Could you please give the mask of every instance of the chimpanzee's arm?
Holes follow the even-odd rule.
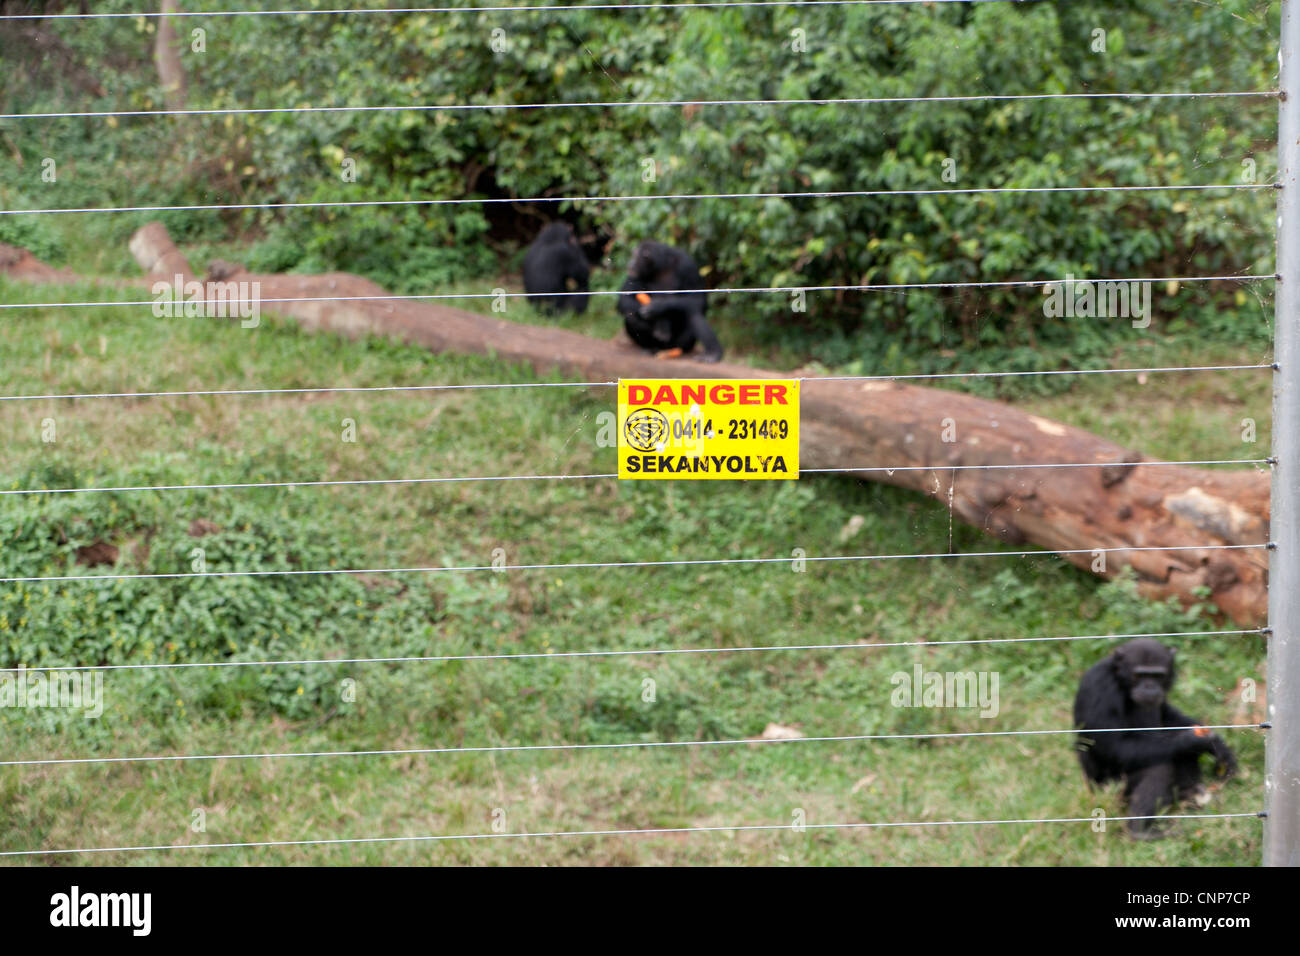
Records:
[[[1162,710],[1162,721],[1167,726],[1195,726],[1201,729],[1193,732],[1202,745],[1201,752],[1211,753],[1219,765],[1221,772],[1232,773],[1236,767],[1235,756],[1222,737],[1201,727],[1201,722],[1189,716],[1166,702]]]
[[[1117,765],[1125,771],[1142,768],[1205,752],[1213,752],[1212,737],[1198,737],[1194,731],[1186,730],[1127,731],[1093,732],[1082,730],[1079,737],[1093,741],[1092,750],[1102,760]]]
[[[643,306],[639,306],[642,315],[649,318],[668,312],[675,311],[688,314],[701,310],[703,296],[696,293],[652,292],[650,296],[650,302]]]
[[[636,296],[637,290],[628,290],[625,285],[624,291],[619,296],[617,302],[617,308],[620,314],[626,319],[636,316],[637,317],[641,316],[642,305],[637,301]]]

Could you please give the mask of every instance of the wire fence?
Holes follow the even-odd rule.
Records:
[[[1203,637],[1241,635],[1267,636],[1268,628],[1250,628],[1194,632],[1178,631],[1058,636],[883,642],[865,642],[771,645],[745,647],[647,648],[612,650],[555,651],[516,653],[262,660],[234,660],[189,662],[128,663],[124,664],[0,667],[0,673],[147,670],[181,670],[198,668],[259,667],[321,665],[349,665],[387,663],[433,663],[510,660],[549,660],[575,658],[655,656],[690,654],[725,654],[844,650],[867,650],[897,648],[923,648],[939,646],[970,646],[1000,644],[1175,638],[1188,639]]]
[[[816,105],[820,106],[889,105],[929,103],[1021,102],[1055,100],[1209,99],[1277,97],[1277,91],[1172,92],[994,94],[918,97],[877,97],[669,100],[633,100],[533,103],[383,105],[371,106],[310,106],[255,108],[170,109],[26,113],[0,114],[0,120],[51,119],[115,117],[196,116],[285,114],[393,112],[455,112],[562,109],[603,109],[665,107],[774,106]],[[1204,186],[1191,188],[1269,188],[1265,186],[1237,184],[1230,187]],[[1166,186],[1141,188],[1161,190],[1189,187]],[[879,195],[914,194],[909,192],[882,191]],[[985,190],[1024,192],[1025,190]]]
[[[51,583],[222,578],[331,576],[336,575],[373,575],[419,573],[435,574],[444,573],[647,568],[740,565],[789,565],[796,562],[816,563],[873,562],[945,558],[1005,558],[1047,555],[1092,557],[1108,554],[1252,551],[1271,550],[1271,543],[1234,545],[1204,544],[1171,546],[1064,549],[1040,549],[1029,551],[940,552],[922,553],[837,555],[800,555],[793,557],[753,557],[659,560],[449,566],[443,565],[370,568],[276,569],[272,570],[209,570],[185,572],[144,572],[115,574],[0,576],[0,583]]]
[[[126,12],[87,12],[48,14],[15,14],[0,16],[0,20],[55,19],[90,20],[94,19],[227,17],[359,15],[368,14],[452,14],[487,13],[499,14],[602,11],[613,12],[650,10],[676,12],[697,9],[785,7],[858,7],[925,4],[929,5],[1019,2],[1024,0],[705,0],[688,4],[674,3],[656,3],[580,4],[406,7],[260,10],[235,10],[208,12],[187,11],[157,12],[146,11]]]
[[[194,761],[392,756],[586,751],[704,747],[722,747],[767,744],[837,743],[900,740],[921,740],[1074,735],[1080,731],[1073,727],[1067,729],[851,735],[714,739],[602,743],[474,746],[297,752],[240,753],[20,759],[0,761],[0,766],[38,766],[84,764],[163,763]],[[1267,724],[1200,724],[1181,726],[1102,728],[1090,730],[1090,734],[1126,734],[1180,731],[1202,731],[1232,729],[1267,729]]]
[[[1275,190],[1277,186],[1270,183],[1245,183],[1241,184],[1210,184],[944,188],[868,190],[821,190],[712,193],[655,193],[627,195],[503,197],[378,200],[318,200],[298,202],[270,202],[21,209],[0,210],[0,215],[12,216],[110,213],[242,211],[268,209],[422,207],[536,204],[566,205],[654,201],[805,199],[847,199],[975,195],[1009,195],[1173,192],[1219,190]],[[865,288],[962,288],[988,286],[1037,286],[1057,284],[1065,280],[1057,279],[972,283],[890,284]],[[1228,276],[1182,276],[1136,277],[1123,280],[1129,282],[1247,280],[1273,276],[1232,275]],[[703,292],[749,291],[766,292],[785,290],[769,286],[747,289],[706,288],[680,291]],[[822,286],[798,288],[822,290],[855,289],[859,286]]]
[[[82,664],[58,663],[0,667],[0,675],[70,675],[99,671],[174,672],[206,669],[391,665],[824,652],[1127,640],[1275,637],[1272,615],[1269,627],[904,641],[852,641],[734,646],[673,646],[456,654],[423,654]],[[513,111],[818,106],[845,109],[873,106],[1081,100],[1236,101],[1261,98],[1285,99],[1286,81],[1270,90],[1081,92],[816,98],[633,99],[522,103],[450,103],[54,111],[0,114],[0,120],[28,126],[39,121],[284,114]],[[776,191],[483,198],[422,197],[394,200],[336,200],[59,207],[0,209],[0,217],[219,212],[259,210],[487,206],[519,203],[580,208],[585,204],[719,200],[914,198],[998,195],[1160,193],[1258,190],[1283,191],[1292,182],[1281,175],[1277,182],[1241,183]],[[47,767],[210,761],[722,748],[768,744],[834,744],[980,738],[1056,737],[1077,734],[1075,726],[1046,729],[846,734],[812,736],[445,746],[272,752],[70,756],[0,759],[0,766]],[[725,2],[271,10],[76,12],[4,15],[0,20],[118,21],[131,18],[321,17],[643,11],[704,11],[723,8],[893,6],[995,3],[1009,0],[740,0]],[[191,572],[0,575],[0,585],[55,585],[195,579],[402,574],[789,565],[790,556],[737,557],[336,568],[214,569]],[[791,830],[792,824],[737,823],[733,825],[511,832],[6,850],[4,857],[457,841],[619,837]],[[502,390],[597,389],[616,386],[615,380],[174,389],[0,394],[0,408],[24,408],[20,403],[402,393],[479,393]],[[257,481],[0,488],[0,497],[18,497],[483,483],[596,482],[616,480],[616,473],[580,473],[281,479]],[[1205,559],[1219,551],[1261,551],[1275,561],[1276,540],[1259,543],[873,554],[798,555],[808,563],[852,563],[963,558],[1065,557],[1189,552]],[[1280,361],[1258,363],[796,377],[803,384],[1224,372],[1283,371]],[[1045,287],[1066,281],[1055,278],[688,289],[713,294],[770,294]],[[1018,462],[870,465],[804,468],[803,473],[856,475],[907,472],[1029,471],[1114,468],[1116,462]],[[1091,817],[1072,817],[807,823],[792,828],[820,831],[1096,823]],[[523,297],[524,293],[499,290],[416,295],[258,296],[261,304],[366,301],[428,301]],[[1276,282],[1292,274],[1280,263],[1276,274],[1164,275],[1087,280],[1095,282]],[[0,310],[150,307],[157,299],[4,302]],[[1125,462],[1133,468],[1279,466],[1279,453],[1267,457]],[[1140,734],[1176,730],[1263,730],[1275,726],[1267,720],[1208,725],[1113,728],[1092,733]],[[1164,814],[1161,819],[1214,821],[1264,818],[1262,811],[1247,813]],[[1145,816],[1111,816],[1112,823],[1153,819]],[[619,293],[594,291],[568,294],[594,297]]]
[[[1044,824],[1096,823],[1096,817],[1061,817],[991,820],[975,820],[864,822],[813,824],[744,824],[722,826],[670,827],[664,828],[450,834],[297,840],[139,846],[100,847],[48,850],[0,851],[0,856],[66,855],[123,852],[146,852],[303,846],[336,846],[341,845],[423,843],[508,839],[577,837],[656,836],[675,834],[714,833],[730,834],[761,831],[781,831],[862,830],[900,828],[931,828]],[[1153,820],[1218,820],[1260,818],[1259,813],[1219,813],[1215,814],[1167,814],[1159,817],[1143,816],[1120,816],[1109,818],[1114,822]]]

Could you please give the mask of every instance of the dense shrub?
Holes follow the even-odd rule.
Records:
[[[1268,90],[1274,83],[1276,6],[1233,0],[1211,5],[1084,1],[1054,3],[409,15],[223,18],[208,24],[207,52],[185,54],[194,108],[462,104],[466,110],[270,113],[9,125],[3,129],[30,164],[49,151],[76,161],[75,190],[97,188],[101,201],[282,203],[347,200],[496,199],[498,204],[256,210],[219,217],[181,214],[168,224],[186,240],[258,239],[247,257],[255,268],[349,269],[401,292],[427,292],[456,281],[494,276],[546,218],[564,214],[613,239],[615,260],[647,234],[690,246],[716,285],[749,287],[924,283],[1272,272],[1270,190],[951,195],[540,203],[528,199],[619,195],[1242,183],[1251,162],[1258,183],[1272,178],[1273,99],[1120,99],[491,110],[489,104],[662,100],[943,96],[1080,92]],[[1126,323],[1045,319],[1039,289],[987,288],[944,292],[811,294],[808,313],[793,312],[785,295],[737,295],[726,304],[756,339],[806,349],[825,363],[869,368],[1090,361],[1132,331]],[[94,108],[161,106],[148,70],[153,23],[127,20],[42,24],[85,63],[95,63],[109,91]],[[1193,327],[1228,340],[1264,341],[1263,285],[1244,291],[1225,284],[1161,287],[1155,328]],[[69,80],[47,83],[33,64],[29,78],[0,94],[7,111],[87,102]],[[0,199],[14,204],[32,190],[9,186]]]

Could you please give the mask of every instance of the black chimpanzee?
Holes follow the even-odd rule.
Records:
[[[1174,801],[1198,795],[1201,781],[1200,756],[1207,753],[1213,755],[1219,776],[1229,776],[1236,770],[1236,758],[1221,737],[1199,726],[1199,722],[1173,707],[1166,698],[1175,678],[1174,652],[1152,638],[1131,639],[1084,673],[1074,702],[1074,722],[1079,731],[1076,746],[1084,773],[1090,782],[1100,784],[1122,778],[1130,815],[1149,818]],[[1152,820],[1131,820],[1128,828],[1134,837],[1146,839],[1161,837]],[[1164,731],[1087,733],[1094,731],[1152,727],[1181,727],[1190,729]]]
[[[529,302],[541,311],[554,312],[569,308],[579,314],[586,310],[589,296],[583,295],[565,295],[561,293],[587,292],[590,268],[574,234],[572,226],[565,222],[552,222],[545,227],[527,250],[523,263],[524,286]]]
[[[690,351],[698,341],[702,349],[701,361],[716,362],[723,356],[723,349],[706,320],[707,296],[703,291],[683,292],[679,290],[703,290],[703,284],[696,263],[688,254],[671,246],[653,241],[642,241],[634,251],[617,305],[623,317],[627,334],[638,346],[663,358],[677,357]]]

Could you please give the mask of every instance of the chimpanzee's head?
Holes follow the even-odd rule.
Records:
[[[1149,638],[1139,638],[1130,641],[1118,648],[1112,656],[1112,664],[1116,678],[1121,687],[1136,705],[1143,709],[1157,708],[1162,705],[1175,677],[1174,651],[1156,640]]]
[[[664,273],[672,270],[675,264],[673,249],[665,244],[650,240],[645,240],[638,245],[630,261],[628,271],[628,276],[644,283],[649,282]]]
[[[556,221],[547,225],[538,236],[538,243],[553,244],[566,243],[577,247],[578,245],[572,225],[563,221]]]

